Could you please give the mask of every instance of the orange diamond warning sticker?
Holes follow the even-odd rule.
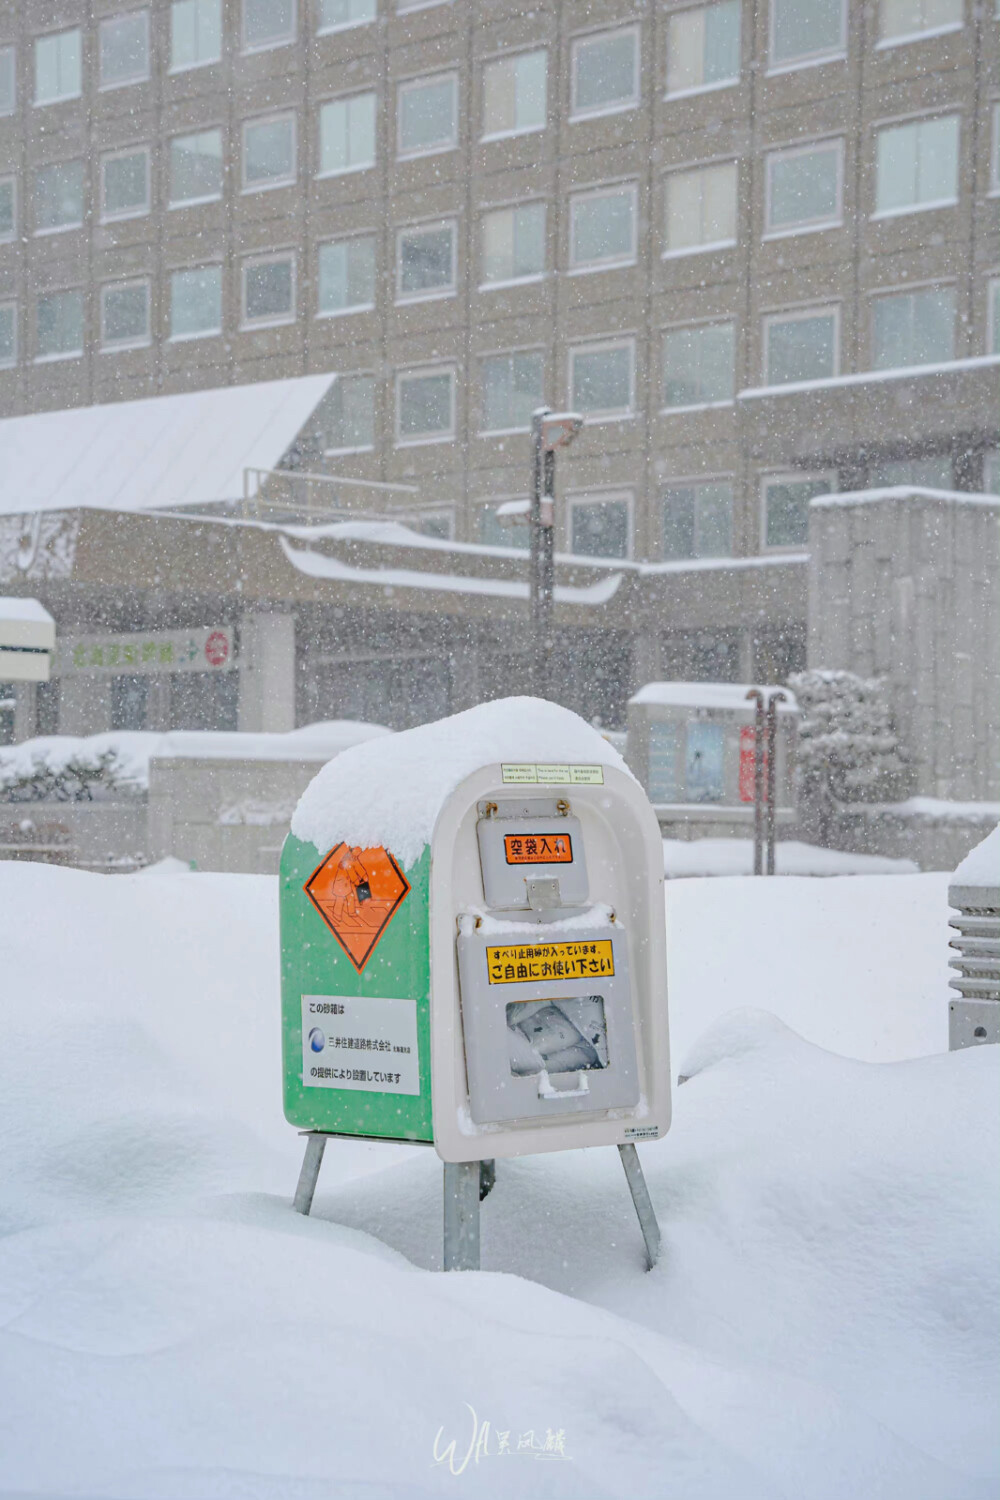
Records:
[[[330,852],[305,883],[304,891],[359,973],[363,970],[375,947],[410,888],[393,856],[383,846],[364,849],[340,843]]]

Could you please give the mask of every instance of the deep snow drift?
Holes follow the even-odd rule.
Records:
[[[440,1258],[440,1165],[430,1149],[331,1143],[312,1220],[288,1209],[301,1146],[280,1115],[276,883],[269,878],[166,874],[111,878],[28,865],[0,864],[0,1161],[0,1495],[277,1500],[454,1495],[712,1500],[985,1500],[996,1495],[998,1245],[995,1214],[997,1047],[946,1055],[946,877],[677,881],[667,887],[674,1058],[685,1075],[670,1136],[641,1150],[665,1240],[661,1264],[649,1275],[616,1152],[599,1150],[504,1162],[483,1213],[483,1273],[445,1277],[428,1271]]]

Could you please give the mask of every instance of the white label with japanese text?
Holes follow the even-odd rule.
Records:
[[[303,1086],[310,1087],[359,1090],[383,1093],[420,1095],[416,1000],[403,998],[302,995]]]

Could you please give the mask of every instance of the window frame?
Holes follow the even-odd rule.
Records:
[[[542,367],[543,389],[545,381],[545,345],[538,343],[498,349],[486,350],[476,355],[479,374],[478,383],[480,424],[477,428],[477,436],[489,438],[531,432],[530,422],[527,426],[493,428],[482,425],[484,418],[484,403],[485,388],[483,372],[486,361],[500,359],[512,359],[519,355],[540,355],[542,359]]]
[[[840,135],[788,146],[771,148],[764,152],[764,217],[762,241],[766,242],[820,232],[843,226],[845,146],[844,137]],[[836,155],[836,208],[832,217],[800,222],[787,227],[769,228],[772,207],[773,163],[832,148]]]
[[[480,274],[477,286],[478,292],[490,292],[524,285],[541,283],[549,274],[548,259],[549,200],[544,195],[481,206],[478,210],[479,222],[478,249]],[[490,216],[506,212],[516,213],[518,209],[530,207],[535,204],[541,204],[543,209],[543,248],[545,252],[543,270],[522,276],[492,281],[486,279],[486,221]]]
[[[362,19],[336,23],[332,25],[321,25],[319,19],[319,11],[323,0],[316,0],[316,20],[315,35],[319,37],[338,34],[355,28],[359,26],[375,24],[378,19],[378,0],[373,0],[373,14]]]
[[[682,5],[668,11],[664,18],[666,54],[664,60],[664,80],[662,94],[664,100],[673,101],[737,86],[742,82],[742,63],[743,29],[742,4],[738,4],[738,11],[740,22],[739,46],[741,54],[736,76],[732,78],[671,91],[667,83],[669,61],[670,39],[670,22],[676,17],[698,11],[711,9],[716,4],[725,3],[725,0],[701,0],[701,3]]]
[[[87,222],[88,204],[88,183],[87,162],[85,158],[72,158],[66,161],[41,162],[33,166],[34,180],[32,184],[32,205],[33,237],[46,237],[74,232],[83,228]],[[37,209],[37,174],[47,168],[69,166],[79,162],[82,169],[82,185],[81,214],[79,219],[50,226],[39,227]]]
[[[986,323],[986,339],[985,352],[987,356],[994,356],[996,352],[994,345],[1000,336],[1000,295],[1000,270],[986,277],[987,312]]]
[[[954,294],[954,315],[952,349],[956,349],[960,314],[959,299],[959,280],[955,275],[937,279],[926,279],[919,282],[907,282],[872,288],[868,291],[868,341],[869,369],[876,373],[883,370],[904,369],[918,371],[934,367],[942,363],[953,363],[957,356],[953,353],[951,359],[946,361],[932,361],[927,364],[896,366],[875,366],[875,305],[878,299],[896,296],[913,296],[922,292],[948,290]]]
[[[591,119],[601,118],[627,112],[640,106],[642,98],[642,83],[641,22],[637,20],[623,25],[604,25],[574,34],[570,40],[569,73],[569,109],[566,121],[571,124]],[[635,84],[631,101],[580,109],[577,104],[577,71],[576,62],[578,49],[599,40],[624,33],[632,33],[635,67]]]
[[[200,58],[192,62],[173,63],[174,6],[184,0],[171,0],[168,43],[168,50],[170,61],[166,71],[168,76],[179,74],[203,67],[216,66],[222,61],[225,41],[224,20],[222,13],[222,0],[219,0],[220,21],[219,34],[219,52],[213,57]],[[200,132],[188,132],[189,135]]]
[[[79,98],[83,96],[83,28],[78,25],[69,27],[63,26],[37,34],[34,38],[34,61],[35,67],[33,96],[32,101],[33,107],[42,108]],[[39,42],[66,35],[75,32],[79,35],[80,63],[80,76],[79,85],[74,92],[56,95],[40,100],[37,95],[38,79],[37,47]]]
[[[452,3],[452,0],[405,0],[397,0],[393,11],[398,15],[405,15],[433,8],[439,5]]]
[[[592,558],[603,561],[622,562],[633,559],[635,551],[635,490],[629,487],[611,486],[604,488],[598,487],[568,492],[565,497],[566,526],[565,531],[566,553],[573,558]],[[586,506],[610,502],[626,502],[628,550],[622,558],[608,558],[603,554],[576,553],[572,551],[573,511]]]
[[[481,102],[483,115],[485,115],[486,73],[492,67],[505,64],[515,64],[519,58],[541,53],[546,59],[546,81],[545,118],[542,123],[488,132],[484,128],[479,137],[481,143],[486,144],[542,132],[548,128],[549,102],[549,49],[548,45],[521,47],[481,59]]]
[[[660,398],[659,414],[663,416],[710,410],[724,409],[735,405],[737,388],[736,369],[736,360],[738,329],[738,319],[736,314],[712,316],[686,320],[661,326],[659,330],[659,376]],[[733,330],[733,396],[722,400],[672,406],[665,403],[665,338],[669,333],[729,325]]]
[[[457,215],[440,218],[424,219],[397,226],[395,233],[394,305],[403,306],[430,301],[443,300],[457,295],[458,271],[458,233],[459,221]],[[431,232],[444,228],[451,228],[451,276],[447,286],[426,291],[404,292],[401,287],[402,269],[401,249],[403,237],[412,233]]]
[[[19,177],[16,171],[2,173],[0,177],[0,186],[6,183],[10,184],[12,192],[12,212],[13,224],[10,234],[0,233],[0,244],[7,244],[15,242],[18,238],[21,218],[21,207],[19,189]]]
[[[623,347],[630,350],[630,377],[629,406],[623,409],[616,408],[585,412],[585,419],[588,426],[605,422],[634,420],[637,414],[637,340],[634,332],[597,338],[570,345],[567,351],[567,388],[570,404],[576,407],[574,370],[576,358],[580,355]]]
[[[17,43],[10,43],[0,46],[0,59],[4,58],[8,53],[12,55],[11,69],[13,86],[11,107],[7,109],[0,108],[0,118],[7,118],[17,113],[18,103]]]
[[[168,136],[166,141],[167,169],[167,211],[194,207],[223,200],[225,190],[225,127],[220,123],[192,131]],[[194,198],[174,199],[170,196],[172,189],[172,173],[171,148],[174,142],[192,139],[218,131],[220,138],[220,164],[221,180],[218,192],[210,195],[202,195]]]
[[[368,87],[322,98],[318,103],[316,118],[317,135],[316,140],[316,169],[312,175],[317,182],[372,170],[378,163],[379,91],[377,87]],[[349,107],[351,101],[370,96],[374,101],[373,111],[374,119],[373,142],[373,153],[371,161],[347,166],[330,168],[322,166],[322,123],[323,111],[330,105],[343,104]]]
[[[808,548],[808,542],[792,544],[767,544],[767,490],[769,485],[781,483],[808,483],[815,480],[830,481],[829,493],[837,493],[837,483],[838,475],[836,469],[802,470],[790,470],[786,467],[762,472],[759,477],[759,528],[760,544],[759,555],[788,555],[802,552]]]
[[[879,0],[877,19],[878,39],[875,44],[874,51],[879,52],[898,46],[904,46],[954,33],[963,29],[965,24],[964,14],[957,22],[951,22],[917,31],[905,32],[886,37],[882,33],[882,0]]]
[[[294,248],[283,249],[245,255],[240,259],[240,315],[239,330],[249,332],[294,324],[297,318],[297,256]],[[291,296],[290,311],[286,314],[250,318],[247,312],[247,271],[256,265],[275,264],[287,261],[291,264],[290,288]]]
[[[456,360],[442,362],[434,361],[395,370],[393,383],[394,393],[393,437],[394,447],[416,447],[456,441],[457,433],[458,366]],[[450,428],[448,432],[440,432],[425,436],[407,437],[400,435],[400,391],[403,384],[409,380],[446,373],[450,378]]]
[[[43,290],[39,289],[35,294],[35,347],[38,348],[38,311],[40,302],[44,298],[79,293],[81,297],[82,314],[81,323],[81,347],[75,350],[45,354],[35,353],[32,364],[46,364],[79,359],[84,356],[86,340],[87,304],[87,288],[79,283],[74,285],[50,287]]]
[[[136,9],[102,17],[99,22],[97,44],[98,83],[97,92],[103,93],[149,81],[152,73],[152,44],[150,12],[148,7],[138,7]],[[104,82],[102,75],[103,71],[103,34],[106,29],[116,23],[141,16],[145,24],[145,72],[110,82]]]
[[[824,384],[839,377],[841,373],[841,301],[794,306],[787,309],[775,309],[761,314],[761,385],[765,390],[784,391],[803,385]],[[803,322],[817,317],[833,315],[833,370],[829,376],[811,377],[807,380],[772,383],[768,377],[770,330],[773,323]]]
[[[408,161],[445,153],[459,148],[461,133],[461,89],[459,69],[447,68],[402,79],[396,82],[395,114],[396,159]],[[403,115],[401,102],[404,95],[436,81],[444,81],[446,78],[452,80],[454,91],[454,139],[446,144],[415,148],[404,148],[401,138]],[[441,0],[431,0],[436,4]]]
[[[673,476],[657,475],[658,519],[658,542],[659,562],[683,565],[690,562],[697,562],[704,558],[715,560],[735,557],[736,510],[737,506],[737,473],[731,470],[727,472],[714,472]],[[689,558],[668,558],[664,556],[664,497],[667,490],[685,488],[698,489],[700,486],[728,484],[730,489],[730,531],[728,552],[717,554],[700,553],[694,552]],[[697,539],[697,511],[694,518],[695,541]]]
[[[151,212],[151,149],[148,144],[139,143],[130,147],[117,148],[101,153],[99,160],[99,220],[100,224],[119,222],[146,216]],[[105,166],[110,161],[140,154],[145,157],[145,199],[143,208],[133,208],[123,211],[107,211],[105,207]]]
[[[331,447],[324,444],[323,453],[325,457],[341,456],[351,454],[367,453],[375,451],[376,439],[378,392],[378,376],[374,370],[364,369],[357,370],[353,369],[338,375],[338,384],[343,384],[353,379],[367,379],[372,381],[373,399],[372,421],[373,429],[372,442],[368,444]]]
[[[325,319],[345,317],[360,313],[373,311],[377,308],[378,288],[378,264],[379,254],[377,229],[370,228],[354,231],[345,235],[338,235],[318,241],[316,248],[316,311],[314,315],[317,319]],[[323,249],[329,246],[346,244],[359,240],[371,240],[374,244],[374,281],[372,301],[364,303],[352,304],[346,307],[328,310],[321,309],[319,305],[321,279],[320,262]]]
[[[990,153],[987,196],[992,197],[1000,196],[1000,99],[993,99],[990,104]]]
[[[740,157],[724,156],[700,161],[684,163],[669,167],[661,174],[662,208],[660,218],[664,247],[660,255],[661,260],[675,259],[698,254],[713,254],[738,248],[740,227]],[[736,199],[734,217],[734,234],[732,238],[691,245],[673,249],[667,245],[667,215],[669,196],[666,185],[669,179],[675,176],[730,164],[735,170]]]
[[[890,220],[917,213],[959,206],[961,199],[961,158],[963,130],[963,118],[961,109],[956,107],[945,107],[926,112],[874,121],[871,127],[874,145],[872,209],[868,217],[871,222]],[[916,127],[924,123],[953,117],[958,123],[958,138],[956,148],[956,191],[953,197],[906,204],[898,208],[878,209],[878,148],[879,138],[883,132],[910,126]]]
[[[239,34],[241,55],[252,55],[277,49],[281,47],[294,44],[298,37],[299,21],[297,0],[288,0],[291,7],[291,24],[289,33],[263,42],[251,43],[247,41],[246,30],[246,0],[240,0]],[[225,24],[225,16],[223,16],[223,28]]]
[[[20,352],[20,326],[18,302],[16,298],[5,298],[0,303],[0,312],[9,309],[12,313],[13,343],[13,353],[10,359],[0,358],[0,370],[6,370],[14,368],[18,365]]]
[[[766,76],[776,76],[789,72],[846,60],[849,41],[849,11],[848,0],[840,0],[841,19],[840,32],[840,41],[836,48],[799,55],[789,60],[777,61],[775,57],[775,19],[779,0],[768,0],[768,42]]]
[[[151,282],[149,276],[138,276],[101,283],[99,290],[99,349],[101,353],[117,353],[139,348],[149,347],[152,342],[152,305]],[[146,335],[138,339],[117,340],[109,343],[105,334],[105,309],[106,293],[140,285],[146,288]]]
[[[298,179],[298,129],[297,110],[293,109],[246,118],[241,123],[241,196],[271,191],[295,185]],[[247,161],[247,131],[256,127],[277,123],[284,120],[291,121],[291,175],[249,184],[246,177]]]
[[[568,219],[567,274],[575,276],[588,274],[614,268],[631,266],[637,264],[638,254],[639,184],[637,178],[626,178],[616,181],[572,190],[568,196]],[[627,255],[577,263],[574,258],[574,243],[577,206],[581,201],[613,196],[620,193],[623,189],[628,191],[632,204],[631,229],[631,248]]]
[[[193,265],[181,265],[169,267],[166,272],[169,292],[168,309],[168,328],[172,328],[173,302],[174,298],[173,277],[178,274],[216,269],[220,272],[220,305],[219,328],[186,333],[174,333],[169,330],[165,342],[173,344],[191,342],[216,337],[221,337],[225,326],[225,297],[224,264],[222,260],[212,260]]]

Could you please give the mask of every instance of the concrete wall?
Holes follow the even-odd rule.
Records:
[[[888,678],[896,727],[913,760],[915,794],[950,800],[984,800],[1000,797],[1000,501],[948,499],[918,492],[866,502],[812,505],[810,516],[809,609],[808,661],[811,668],[839,669]]]

